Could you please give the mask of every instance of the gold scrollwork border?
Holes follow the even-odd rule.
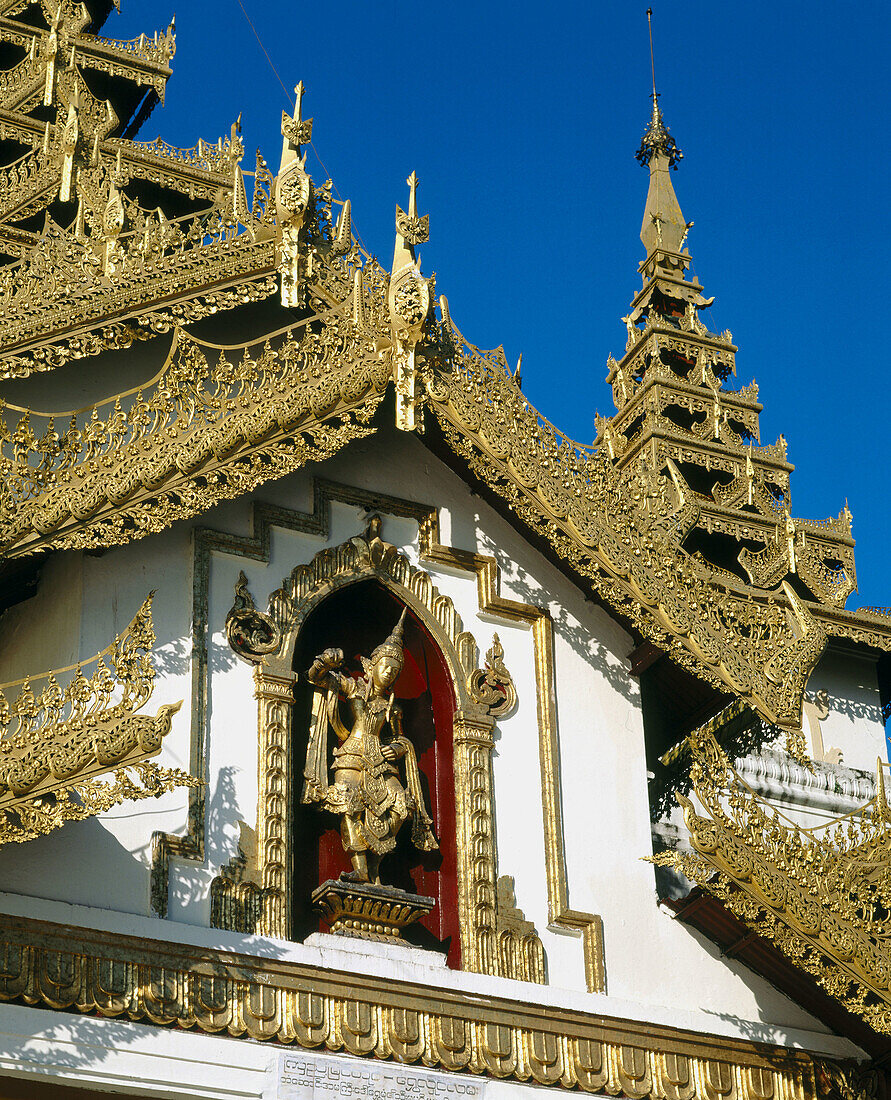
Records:
[[[418,522],[420,559],[476,575],[480,611],[531,625],[534,645],[542,797],[545,835],[546,871],[550,924],[582,933],[586,986],[590,992],[605,992],[606,978],[601,917],[570,907],[565,861],[565,839],[559,788],[559,754],[553,657],[553,625],[546,610],[500,596],[500,569],[494,557],[442,545],[437,508],[324,480],[313,479],[313,511],[306,513],[262,503],[253,504],[251,536],[244,536],[200,527],[193,531],[192,684],[191,773],[206,781],[207,651],[209,562],[212,553],[223,553],[269,563],[272,527],[328,538],[331,503],[338,502]],[[155,833],[153,839],[152,882],[152,909],[162,917],[167,913],[170,857],[203,862],[205,857],[205,785],[190,791],[187,834]]]
[[[105,933],[0,915],[0,999],[61,1010],[71,1010],[257,1040],[268,1040],[502,1078],[649,1100],[818,1100],[815,1064],[810,1054],[760,1043],[705,1035],[651,1023],[628,1021],[446,988],[333,971],[299,963]]]

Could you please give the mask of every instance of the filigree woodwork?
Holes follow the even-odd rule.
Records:
[[[0,844],[27,842],[49,834],[71,821],[81,821],[95,816],[122,804],[159,796],[178,788],[196,786],[195,778],[176,768],[165,768],[148,761],[106,771],[111,778],[107,780],[94,779],[62,787],[38,798],[19,800],[11,810],[0,811]]]
[[[492,769],[493,729],[492,702],[476,699],[469,685],[477,682],[476,642],[464,628],[451,600],[437,591],[428,573],[413,566],[397,548],[381,539],[381,518],[374,515],[364,533],[339,546],[320,551],[309,564],[297,566],[270,598],[268,613],[257,613],[241,577],[236,588],[236,603],[227,622],[241,623],[246,615],[256,615],[264,645],[258,649],[236,634],[236,652],[255,665],[259,718],[260,781],[256,863],[247,882],[242,865],[219,876],[213,887],[219,918],[233,917],[241,924],[246,912],[259,916],[256,931],[287,938],[291,906],[291,808],[293,804],[293,653],[301,626],[312,609],[337,588],[371,577],[390,587],[427,627],[445,656],[455,693],[454,747],[456,826],[458,834],[458,903],[464,968],[502,975],[502,958],[510,963],[512,978],[524,973],[539,981],[542,970],[541,945],[531,928],[524,930],[517,949],[500,952]],[[503,696],[499,693],[494,708],[502,714]],[[275,650],[267,647],[266,638],[278,640]]]
[[[99,933],[0,915],[0,944],[5,962],[0,977],[0,1000],[188,1029],[246,1039],[293,1043],[302,1048],[336,1051],[581,1091],[651,1100],[818,1100],[814,1059],[804,1051],[695,1033],[651,1023],[644,1024],[498,997],[490,991],[462,993],[440,984],[401,983],[355,973],[345,974],[284,960]]]
[[[52,15],[44,10],[45,27],[0,16],[0,40],[27,50],[27,56],[0,75],[0,136],[22,150],[0,172],[0,251],[13,261],[0,268],[0,377],[18,377],[153,335],[173,305],[192,320],[271,293],[275,286],[274,207],[263,200],[262,187],[256,187],[254,208],[248,207],[240,162],[244,151],[236,123],[227,139],[179,150],[160,140],[139,143],[128,136],[163,94],[175,48],[173,25],[164,33],[120,43],[83,32],[87,21],[80,6],[63,2]],[[83,75],[91,70],[121,78],[125,85],[109,85],[112,100],[96,100]],[[151,209],[140,204],[140,180],[160,189],[161,204]],[[138,117],[126,117],[146,91]],[[255,179],[260,184],[266,167],[258,162]],[[43,215],[43,229],[33,229],[36,215]],[[125,88],[140,89],[131,103]]]
[[[711,334],[698,313],[712,304],[695,278],[687,278],[692,258],[683,246],[692,223],[685,223],[668,173],[679,154],[654,100],[653,116],[637,157],[650,171],[650,185],[641,234],[648,255],[639,268],[644,282],[625,318],[629,338],[621,361],[609,358],[607,381],[611,384],[618,413],[611,418],[598,417],[596,442],[621,469],[644,462],[660,467],[671,458],[698,484],[711,480],[711,488],[695,495],[701,511],[696,525],[706,537],[716,532],[730,535],[740,542],[737,558],[741,571],[756,588],[774,589],[787,577],[796,576],[822,604],[841,607],[856,585],[849,511],[820,524],[790,518],[789,472],[784,439],[769,447],[758,446],[760,406],[756,384],[730,391],[724,383],[735,370],[735,349],[729,334]]]
[[[692,800],[678,794],[694,853],[666,852],[654,857],[654,862],[675,867],[718,899],[754,932],[772,942],[850,1012],[862,1016],[876,1031],[891,1035],[891,811],[886,800],[883,769],[879,761],[875,797],[857,811],[813,828],[803,828],[747,786],[706,726],[690,735],[692,789],[703,815]]]
[[[274,190],[276,222],[277,265],[281,273],[281,301],[284,306],[295,308],[303,304],[303,282],[307,251],[303,248],[304,222],[308,213],[312,196],[312,181],[306,170],[306,154],[301,155],[301,146],[311,140],[312,119],[304,121],[302,117],[302,103],[304,87],[301,81],[296,88],[295,110],[293,119],[283,112],[281,128],[283,147],[280,169],[275,181]]]
[[[825,644],[825,633],[810,611],[787,585],[782,595],[757,591],[683,550],[683,540],[698,520],[698,506],[674,466],[665,473],[649,465],[618,467],[605,454],[574,443],[540,417],[525,399],[499,353],[481,353],[461,337],[445,310],[438,351],[451,370],[430,366],[427,377],[429,405],[451,447],[484,483],[549,543],[615,609],[645,635],[695,673],[750,700],[767,719],[790,730],[790,746],[800,755],[801,700],[807,679]]]
[[[164,769],[145,762],[158,754],[181,703],[163,705],[154,717],[138,713],[152,696],[155,672],[151,654],[155,639],[152,623],[150,595],[124,631],[101,653],[74,666],[0,685],[0,844],[26,841],[55,830],[69,820],[82,820],[128,800],[137,800],[194,784],[193,778],[176,769]],[[98,777],[114,773],[112,782],[99,781]]]
[[[337,452],[344,443],[371,433],[369,422],[382,397],[390,374],[367,339],[346,319],[331,318],[320,336],[306,324],[256,345],[231,349],[204,343],[177,329],[165,366],[150,384],[81,411],[51,416],[5,405],[20,418],[8,426],[0,419],[0,547],[10,556],[49,546],[56,548],[107,546],[129,541],[252,489],[261,482]],[[68,421],[64,433],[55,428],[58,421]]]
[[[793,731],[800,727],[802,690],[828,632],[891,647],[891,624],[864,625],[838,608],[854,581],[849,513],[820,525],[790,519],[785,443],[756,448],[746,440],[758,427],[757,388],[723,389],[736,352],[728,334],[708,334],[696,311],[710,303],[686,277],[689,254],[666,247],[667,222],[641,269],[645,281],[627,322],[638,336],[622,362],[610,361],[610,377],[620,410],[611,421],[600,420],[597,449],[569,441],[528,406],[499,352],[483,353],[466,343],[451,323],[444,298],[439,324],[429,315],[429,287],[417,268],[413,248],[429,230],[417,213],[416,177],[411,176],[409,213],[399,212],[393,270],[389,278],[373,260],[364,263],[349,233],[349,205],[333,225],[329,187],[315,188],[301,166],[301,199],[288,215],[291,191],[258,160],[251,211],[241,180],[227,194],[233,216],[220,217],[219,247],[266,249],[264,275],[218,293],[249,296],[270,293],[275,257],[294,295],[318,312],[296,328],[299,364],[273,333],[269,348],[244,348],[243,364],[201,365],[201,344],[176,330],[173,357],[149,395],[127,394],[84,411],[63,435],[49,418],[25,411],[0,449],[8,497],[0,506],[0,539],[10,555],[48,546],[106,546],[140,537],[335,451],[373,430],[369,422],[390,379],[395,383],[399,427],[421,429],[423,404],[430,407],[453,451],[616,612],[694,673],[749,700],[766,719]],[[105,230],[85,238],[95,262],[119,281],[126,278],[130,220],[141,218],[122,189],[131,164],[118,140],[115,163],[86,167],[78,175]],[[151,310],[47,345],[44,353],[55,361],[170,327],[170,316]],[[173,153],[165,147],[142,148],[139,155],[187,165],[189,172],[222,169],[241,147],[234,132],[228,145]],[[729,535],[740,541],[740,576],[683,549],[684,539],[696,533]],[[282,171],[298,171],[300,143],[309,133],[299,105],[294,118],[283,120],[288,153]],[[186,229],[146,214],[136,237],[169,240]],[[104,441],[129,443],[134,430],[140,440],[119,477]],[[691,488],[684,471],[699,465],[718,477],[710,495]],[[816,607],[801,599],[786,581],[791,574],[818,596]],[[80,87],[70,72],[56,83],[72,104]],[[272,398],[261,385],[271,355],[277,392]],[[287,426],[285,406],[301,410],[307,419]],[[205,309],[197,299],[181,304],[189,319]],[[411,281],[414,305],[398,288]]]

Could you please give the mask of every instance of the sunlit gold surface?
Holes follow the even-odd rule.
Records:
[[[52,416],[6,407],[10,427],[0,426],[0,547],[10,556],[49,546],[57,548],[109,546],[167,527],[172,521],[249,491],[263,481],[335,452],[347,441],[371,433],[369,421],[382,397],[389,377],[369,342],[345,321],[330,318],[321,336],[302,327],[271,342],[232,350],[200,342],[178,329],[165,365],[152,383],[88,409]]]
[[[43,25],[20,22],[15,4],[0,19],[0,40],[27,51],[27,57],[0,75],[0,137],[20,147],[18,157],[0,169],[0,253],[10,260],[0,271],[0,376],[22,376],[109,348],[123,347],[170,327],[172,319],[195,319],[269,294],[274,288],[273,203],[269,203],[265,165],[257,164],[253,208],[248,207],[240,162],[244,151],[236,123],[228,138],[179,150],[160,140],[145,142],[121,136],[122,124],[111,100],[96,99],[84,74],[101,71],[162,99],[175,49],[174,28],[123,43],[84,32],[90,17],[81,5],[67,1],[42,7]],[[159,204],[145,206],[130,183],[158,188]],[[42,215],[43,229],[34,228],[34,215]]]
[[[347,876],[351,882],[381,885],[381,860],[394,849],[401,827],[411,821],[411,843],[422,852],[439,849],[421,783],[415,748],[402,722],[402,708],[391,690],[404,666],[404,624],[406,613],[404,608],[394,629],[368,656],[360,658],[364,674],[357,679],[341,670],[345,654],[340,649],[328,649],[316,656],[305,676],[315,689],[303,777],[301,801],[339,816],[342,843],[353,865]],[[349,713],[351,725],[343,724],[341,711]],[[329,768],[329,750],[334,737],[333,760]],[[379,531],[381,517],[375,517],[374,526]]]
[[[736,354],[729,334],[710,334],[698,314],[710,302],[687,277],[686,228],[669,243],[666,211],[648,213],[657,231],[641,270],[645,282],[628,315],[629,349],[609,370],[619,412],[600,422],[596,448],[569,441],[530,407],[499,352],[483,353],[466,342],[451,322],[444,298],[438,321],[429,310],[430,287],[418,269],[413,249],[430,231],[417,209],[417,178],[410,177],[409,213],[399,211],[391,275],[359,251],[349,232],[349,204],[334,219],[330,189],[309,182],[300,150],[310,123],[302,119],[301,93],[295,117],[283,120],[284,154],[278,178],[259,163],[250,217],[242,183],[233,188],[232,206],[253,228],[231,239],[275,251],[260,280],[231,294],[271,294],[277,264],[284,294],[315,315],[283,335],[226,352],[176,331],[170,363],[142,392],[122,394],[63,421],[7,407],[2,466],[7,495],[0,507],[0,538],[11,555],[49,546],[104,546],[141,537],[335,451],[374,430],[370,421],[388,385],[395,385],[397,426],[422,431],[426,409],[454,453],[615,612],[693,673],[747,700],[765,719],[790,730],[790,749],[800,757],[803,688],[829,634],[891,646],[891,621],[843,612],[840,606],[855,582],[849,516],[811,525],[790,517],[785,443],[756,448],[745,436],[757,432],[759,407],[754,385],[730,392],[722,385]],[[113,281],[125,279],[127,203],[115,161],[103,207],[102,263],[113,265]],[[699,533],[736,538],[740,572],[733,573],[684,546]],[[693,491],[683,470],[715,471],[712,493]],[[201,148],[176,162],[214,165],[223,153]],[[811,589],[812,603],[794,594],[789,578]],[[654,194],[674,196],[667,173]],[[668,298],[679,303],[677,315],[659,313]],[[171,323],[155,311],[152,332]],[[291,188],[281,173],[301,175]]]
[[[311,894],[314,908],[323,916],[332,934],[388,943],[396,942],[404,929],[425,916],[436,905],[433,898],[421,896],[390,887],[364,883],[346,882],[341,879],[327,881],[319,885]]]
[[[270,597],[268,613],[257,612],[242,581],[236,587],[236,606],[228,617],[228,631],[240,656],[255,664],[259,718],[260,791],[256,849],[251,859],[232,860],[212,885],[215,918],[226,927],[289,937],[293,887],[291,869],[293,834],[291,818],[294,794],[293,655],[299,631],[307,616],[331,591],[373,577],[390,589],[421,620],[444,654],[455,694],[456,711],[453,724],[458,872],[458,900],[462,961],[465,969],[542,981],[541,946],[531,924],[515,943],[518,915],[512,901],[505,912],[506,894],[499,909],[492,756],[495,713],[502,713],[503,695],[488,703],[473,693],[478,648],[448,596],[437,591],[429,574],[415,566],[391,544],[381,539],[381,517],[373,516],[365,532],[336,547],[321,550],[309,563],[297,566]],[[437,529],[428,508],[328,486],[332,496],[407,510],[428,529]],[[255,636],[278,641],[273,650],[266,641],[258,648],[250,639]],[[254,630],[239,630],[239,623],[248,623]],[[250,634],[247,646],[239,639]]]
[[[802,694],[808,677],[825,644],[825,631],[792,589],[767,595],[684,551],[682,543],[697,521],[699,506],[671,463],[664,473],[652,465],[621,467],[612,462],[603,448],[598,451],[574,443],[545,421],[527,403],[500,355],[482,353],[466,343],[450,322],[439,334],[453,369],[429,372],[429,405],[452,449],[577,571],[614,608],[646,636],[699,675],[748,698],[771,721],[791,729],[800,727]]]

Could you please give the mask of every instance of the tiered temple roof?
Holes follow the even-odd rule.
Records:
[[[0,216],[0,360],[0,377],[19,377],[109,348],[126,346],[168,328],[173,317],[195,319],[222,308],[268,295],[274,288],[271,236],[248,211],[240,162],[244,151],[236,122],[227,138],[181,150],[158,141],[137,141],[134,136],[163,96],[175,50],[174,26],[127,42],[97,35],[112,5],[63,0],[58,5],[10,0],[0,5]],[[265,167],[259,162],[256,177],[263,180]]]
[[[773,589],[786,577],[803,598],[841,608],[856,586],[850,511],[845,507],[837,517],[818,522],[791,518],[790,474],[794,468],[787,460],[785,439],[764,446],[760,444],[758,386],[754,383],[731,389],[727,381],[736,374],[735,348],[729,332],[711,333],[699,315],[713,303],[691,272],[691,256],[685,245],[691,224],[684,221],[670,175],[681,155],[663,119],[655,94],[652,117],[636,156],[651,174],[640,238],[648,252],[639,269],[644,282],[624,319],[629,334],[621,360],[609,359],[607,376],[618,412],[611,418],[598,418],[596,445],[603,446],[620,469],[632,466],[662,470],[668,465],[686,497],[699,511],[685,545],[701,552],[709,562],[760,589]]]
[[[429,236],[428,218],[417,213],[417,177],[411,176],[408,211],[397,208],[395,253],[390,273],[360,249],[350,230],[350,207],[310,178],[302,150],[313,129],[302,113],[302,85],[293,116],[282,117],[283,152],[276,176],[258,159],[250,208],[239,163],[242,147],[235,127],[228,141],[183,152],[127,138],[137,107],[123,108],[117,83],[96,87],[78,49],[89,25],[79,4],[52,13],[28,6],[32,21],[21,25],[41,66],[43,100],[20,102],[17,134],[32,133],[35,145],[6,170],[11,179],[45,171],[45,186],[27,218],[11,199],[9,240],[21,229],[21,256],[0,269],[0,366],[11,377],[173,330],[172,344],[154,379],[81,410],[52,414],[7,404],[0,433],[0,544],[8,561],[51,549],[106,547],[142,537],[337,450],[380,427],[378,409],[392,382],[397,428],[417,432],[527,531],[640,639],[716,690],[711,707],[729,693],[747,699],[765,720],[796,731],[808,675],[832,633],[878,648],[891,647],[891,621],[841,609],[855,579],[849,514],[817,525],[791,519],[785,445],[757,446],[759,406],[754,386],[730,391],[735,349],[728,334],[710,334],[698,315],[710,303],[689,271],[687,228],[668,174],[680,155],[656,102],[639,156],[651,172],[643,229],[643,286],[627,315],[627,350],[608,372],[618,409],[590,447],[568,439],[529,405],[501,352],[480,352],[463,338],[417,265],[415,247]],[[233,349],[210,344],[187,331],[194,319],[273,294],[279,288],[279,329]],[[142,44],[152,57],[172,54],[172,32]],[[115,79],[131,89],[138,76],[133,68]]]
[[[584,590],[624,624],[637,644],[702,686],[710,715],[730,696],[764,721],[788,730],[792,752],[803,754],[800,730],[805,686],[830,637],[876,652],[891,651],[891,618],[843,609],[856,584],[849,512],[819,524],[792,518],[786,444],[760,445],[757,387],[730,388],[737,353],[729,332],[712,334],[699,316],[711,303],[690,271],[687,231],[669,173],[681,157],[656,100],[638,157],[651,173],[643,224],[642,288],[630,304],[625,353],[608,368],[617,413],[600,421],[593,445],[571,441],[528,403],[501,350],[483,352],[465,340],[420,268],[415,248],[430,235],[411,174],[407,212],[396,207],[394,259],[389,272],[364,252],[351,234],[350,207],[311,180],[303,150],[312,132],[298,88],[296,113],[282,117],[283,153],[275,175],[258,156],[249,204],[237,123],[227,139],[183,150],[135,140],[136,130],[163,93],[174,50],[173,28],[126,44],[97,37],[110,4],[0,2],[0,253],[0,375],[14,379],[157,336],[155,377],[85,408],[53,413],[7,404],[0,405],[0,552],[8,569],[63,548],[100,550],[146,537],[386,429],[415,432]],[[195,319],[277,295],[277,326],[235,347],[213,343],[188,330]],[[39,788],[39,797],[63,801],[76,783],[96,778],[96,760],[86,757]],[[131,747],[108,757],[108,767],[143,757]],[[30,731],[40,714],[17,714]]]

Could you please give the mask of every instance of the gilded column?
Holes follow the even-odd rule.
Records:
[[[263,891],[260,933],[285,939],[290,937],[291,914],[292,852],[291,838],[293,827],[291,730],[296,674],[288,670],[274,671],[259,664],[255,670],[259,738],[258,755],[259,780],[258,787],[258,882]]]
[[[458,882],[458,898],[463,968],[487,974],[498,974],[496,891],[497,865],[493,813],[493,783],[492,760],[494,719],[484,714],[472,716],[463,711],[455,715],[454,737],[456,788],[465,792],[456,809],[457,848],[459,855]]]

